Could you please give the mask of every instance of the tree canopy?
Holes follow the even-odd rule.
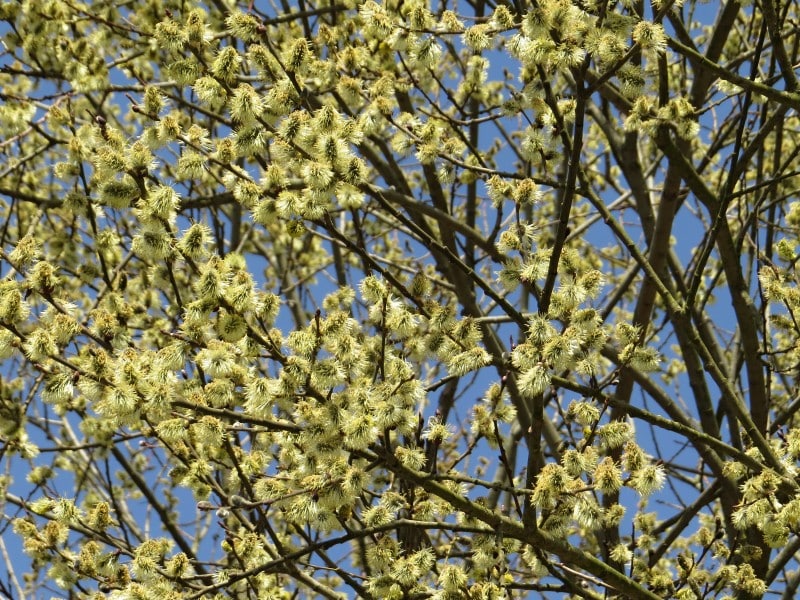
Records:
[[[800,584],[800,416],[798,131],[798,3],[786,1],[468,0],[305,0],[276,2],[220,0],[10,0],[0,4],[0,384],[1,594],[13,598],[360,598],[387,599],[614,598],[792,598]]]

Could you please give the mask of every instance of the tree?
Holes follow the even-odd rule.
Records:
[[[798,230],[798,12],[795,2],[724,3],[548,0],[528,3],[328,0],[299,2],[15,0],[0,5],[5,51],[0,62],[2,140],[0,266],[0,454],[3,462],[2,595],[22,598],[50,592],[84,598],[526,598],[760,598],[767,590],[791,599],[800,584],[800,487]]]

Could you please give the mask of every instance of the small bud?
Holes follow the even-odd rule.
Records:
[[[229,499],[230,506],[235,507],[239,507],[246,506],[248,503],[244,498],[238,495],[232,495]]]

